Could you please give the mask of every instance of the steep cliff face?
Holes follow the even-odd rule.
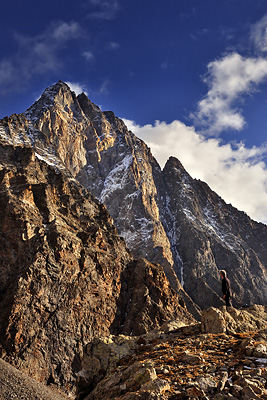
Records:
[[[135,261],[129,252],[123,239],[119,236],[106,207],[97,201],[91,194],[75,181],[67,170],[63,173],[40,158],[31,147],[6,145],[0,145],[0,271],[0,340],[2,357],[29,375],[46,383],[54,383],[71,392],[75,379],[75,375],[79,370],[83,348],[92,338],[112,332],[118,334],[127,326],[127,331],[143,333],[159,325],[165,320],[171,318],[180,318],[189,321],[193,319],[185,309],[178,296],[171,288],[160,266],[153,266],[145,260]],[[138,288],[131,286],[136,284],[131,274],[144,276],[143,281],[138,280]],[[132,299],[138,312],[138,325],[133,317]],[[124,275],[131,282],[124,283]]]
[[[211,304],[215,306],[220,305],[221,301],[218,296],[222,293],[218,276],[218,269],[225,269],[231,279],[235,305],[241,305],[247,303],[257,303],[266,304],[267,276],[266,266],[267,260],[267,250],[266,246],[267,232],[267,226],[254,222],[244,213],[227,204],[203,182],[192,179],[177,159],[170,157],[163,171],[164,180],[165,202],[162,212],[165,222],[165,227],[171,243],[176,264],[180,266],[178,275],[185,289],[196,302],[204,309]]]
[[[231,279],[235,295],[235,304],[254,303],[266,304],[267,298],[266,250],[267,230],[265,225],[256,223],[243,213],[226,204],[202,182],[193,180],[184,169],[177,159],[171,158],[162,172],[146,144],[127,129],[124,123],[111,112],[103,112],[83,94],[76,96],[65,83],[59,82],[46,90],[40,99],[29,108],[24,114],[12,116],[0,122],[0,140],[4,143],[32,146],[39,157],[65,173],[69,173],[106,205],[112,217],[120,235],[124,238],[135,257],[145,257],[151,262],[161,264],[172,286],[182,294],[189,305],[190,301],[183,290],[182,286],[196,304],[204,308],[209,306],[222,304],[220,281],[218,269],[226,269]],[[196,311],[191,302],[192,312]]]
[[[169,241],[160,219],[158,205],[156,200],[157,190],[154,181],[154,175],[160,175],[160,168],[146,145],[128,130],[122,120],[116,118],[112,112],[103,112],[83,94],[76,97],[63,81],[45,90],[43,95],[25,114],[33,145],[39,153],[57,163],[53,156],[57,156],[62,163],[83,186],[89,189],[101,202],[105,203],[120,233],[125,239],[135,257],[145,257],[152,262],[161,264],[174,288],[179,289],[180,285],[173,268],[173,259]]]
[[[21,369],[42,381],[73,384],[73,372],[79,369],[79,358],[84,344],[91,338],[99,334],[107,334],[117,311],[116,302],[120,292],[120,275],[131,257],[122,239],[118,237],[110,216],[105,207],[92,199],[91,195],[61,173],[55,173],[54,169],[36,157],[31,148],[11,148],[7,146],[1,148],[1,159],[8,158],[5,165],[1,165],[0,222],[1,301],[0,306],[1,312],[0,331],[3,355]]]

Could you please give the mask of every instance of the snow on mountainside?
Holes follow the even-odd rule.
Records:
[[[170,158],[162,172],[145,143],[128,130],[124,123],[111,112],[103,112],[83,94],[77,96],[61,81],[46,90],[38,101],[33,104],[24,114],[11,116],[0,122],[1,142],[15,145],[32,146],[39,157],[70,174],[93,193],[100,201],[105,203],[120,233],[125,239],[130,249],[136,257],[145,257],[155,263],[161,263],[174,289],[182,291],[180,282],[196,304],[204,308],[209,306],[222,304],[218,269],[226,269],[231,280],[235,295],[235,304],[254,302],[265,304],[267,300],[267,251],[265,245],[267,238],[267,226],[253,221],[246,215],[227,204],[203,182],[192,179],[177,159]]]

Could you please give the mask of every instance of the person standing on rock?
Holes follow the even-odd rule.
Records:
[[[231,290],[231,286],[230,281],[227,277],[226,271],[224,270],[220,270],[220,275],[222,279],[222,286],[223,298],[225,301],[226,306],[232,307],[231,297],[232,295]]]

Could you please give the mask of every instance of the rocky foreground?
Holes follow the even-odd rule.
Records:
[[[211,308],[203,313],[201,323],[185,326],[177,321],[164,324],[161,329],[138,337],[116,336],[105,337],[96,339],[87,346],[83,362],[83,368],[78,377],[78,400],[99,400],[118,399],[122,400],[143,399],[220,399],[267,399],[267,327],[266,308],[262,306],[254,306],[249,308],[241,310],[221,308],[217,309]],[[215,333],[209,333],[207,329],[211,329]],[[213,317],[213,324],[209,323]]]
[[[238,310],[234,308],[211,308],[203,312],[201,322],[188,325],[178,320],[164,323],[160,328],[139,336],[112,335],[95,338],[85,347],[82,368],[77,376],[77,389],[76,396],[70,391],[67,396],[54,385],[45,386],[17,370],[4,361],[0,359],[0,400],[20,399],[31,400],[62,400],[66,399],[87,400],[130,400],[201,399],[234,400],[267,399],[267,307],[257,305]]]

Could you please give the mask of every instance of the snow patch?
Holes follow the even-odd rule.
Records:
[[[259,358],[255,360],[257,362],[261,364],[267,364],[267,359],[265,358]]]
[[[146,243],[150,240],[151,236],[152,229],[151,228],[151,222],[145,218],[141,218],[141,219],[135,221],[139,223],[138,229],[136,226],[132,226],[132,229],[125,230],[120,233],[120,234],[125,240],[127,244],[131,250],[140,246],[141,242],[144,249],[146,247]]]
[[[40,160],[46,162],[47,164],[55,167],[57,165],[53,162],[55,161],[49,160],[49,158],[48,157],[44,157],[39,154],[35,152],[35,156]]]
[[[178,251],[179,239],[180,235],[179,234],[179,227],[177,227],[177,224],[175,219],[171,211],[170,210],[170,204],[171,200],[169,196],[167,194],[165,197],[166,202],[165,205],[165,211],[168,218],[169,222],[165,221],[168,227],[168,237],[174,257],[175,263],[175,271],[177,265],[178,278],[179,276],[179,271],[180,273],[180,282],[183,288],[184,284],[184,264],[182,259]]]
[[[127,183],[128,179],[128,175],[127,171],[131,165],[133,161],[133,156],[131,155],[126,155],[123,159],[123,160],[119,162],[113,170],[109,173],[104,182],[104,187],[101,193],[100,197],[100,201],[104,203],[105,203],[106,198],[110,196],[111,194],[117,190],[122,190],[125,186]]]
[[[204,218],[201,220],[194,215],[189,209],[185,208],[184,207],[183,211],[189,221],[194,224],[196,228],[207,232],[211,235],[215,236],[223,243],[224,247],[227,246],[231,251],[235,251],[236,247],[237,247],[236,238],[232,237],[231,232],[230,234],[228,229],[226,232],[222,225],[217,221],[216,216],[210,206],[206,206],[203,210],[202,217]]]

